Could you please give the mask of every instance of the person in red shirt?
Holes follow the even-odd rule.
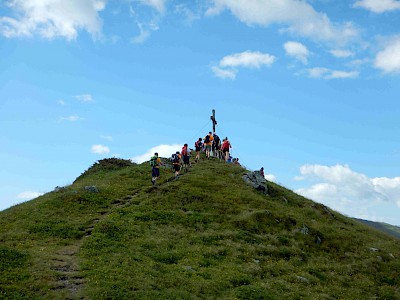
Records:
[[[221,147],[223,155],[224,155],[226,163],[228,160],[230,155],[229,150],[230,152],[230,148],[232,148],[230,143],[227,137],[223,140],[222,147]]]
[[[183,166],[185,169],[186,172],[187,170],[190,165],[190,159],[188,147],[188,144],[184,144],[183,148],[182,146],[181,154],[183,161]]]

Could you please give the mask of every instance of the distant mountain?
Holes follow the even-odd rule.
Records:
[[[161,168],[161,174],[156,186],[152,186],[149,162],[138,165],[126,160],[112,158],[99,161],[78,177],[72,185],[56,189],[38,198],[0,212],[0,299],[229,299],[400,299],[400,240],[380,232],[271,182],[267,182],[267,188],[248,184],[242,178],[248,171],[239,166],[214,159],[200,161],[175,180],[169,165]],[[253,178],[254,172],[246,177]]]
[[[375,222],[356,218],[354,219],[365,224],[376,229],[386,233],[390,235],[400,239],[400,227],[381,222]]]

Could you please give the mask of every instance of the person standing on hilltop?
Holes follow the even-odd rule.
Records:
[[[202,138],[199,138],[197,142],[196,140],[194,147],[195,146],[196,155],[195,160],[196,163],[200,158],[200,154],[202,149]]]
[[[212,146],[212,145],[214,138],[212,134],[212,132],[208,132],[210,133],[204,138],[204,142],[205,148],[206,158],[209,159],[210,157]]]
[[[152,179],[151,181],[154,186],[156,184],[156,180],[158,179],[160,175],[160,171],[159,169],[160,165],[162,165],[161,159],[158,157],[158,153],[156,152],[153,157],[152,156],[150,160],[150,164],[152,167]]]
[[[221,148],[226,162],[228,162],[230,155],[230,151],[231,145],[227,137],[226,137],[223,142]]]
[[[213,143],[213,150],[214,156],[219,157],[217,158],[221,159],[221,141],[219,137],[215,132],[213,135],[214,138]]]
[[[188,144],[184,144],[183,148],[182,146],[181,154],[183,161],[183,166],[185,169],[185,171],[187,171],[189,166],[190,166],[190,159],[189,155]]]

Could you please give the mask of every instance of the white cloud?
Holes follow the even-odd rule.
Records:
[[[237,72],[236,70],[230,69],[223,69],[219,67],[213,65],[212,70],[217,77],[224,79],[232,79],[232,80],[236,78]]]
[[[229,55],[222,58],[217,66],[213,66],[212,70],[216,76],[224,79],[228,78],[231,79],[235,79],[239,67],[253,69],[259,69],[262,67],[270,67],[275,61],[275,57],[269,54],[259,52],[245,51],[245,52]]]
[[[57,100],[57,104],[62,105],[60,106],[65,106],[66,104],[64,100],[60,99],[61,100]]]
[[[160,13],[164,13],[165,11],[165,7],[167,0],[136,0],[139,2],[143,4],[151,7],[156,10]]]
[[[386,73],[400,73],[400,37],[396,37],[391,40],[382,51],[378,53],[375,59],[374,66],[379,69],[383,70]]]
[[[167,145],[164,144],[153,147],[144,154],[131,158],[132,161],[136,163],[142,163],[149,160],[155,154],[153,153],[158,153],[159,157],[171,157],[171,155],[177,151],[181,150],[182,146],[181,144],[177,144]]]
[[[356,78],[359,76],[359,72],[357,71],[344,71],[332,70],[328,76],[327,75],[326,79],[347,79]]]
[[[326,166],[320,165],[305,165],[300,168],[301,176],[305,179],[314,180],[319,182],[309,187],[299,189],[295,191],[304,196],[327,205],[340,212],[345,213],[354,217],[360,217],[370,210],[369,215],[374,211],[373,207],[378,207],[382,202],[396,204],[400,209],[400,177],[392,178],[370,178],[364,174],[351,170],[349,166],[345,165]]]
[[[206,12],[207,15],[216,15],[227,9],[242,22],[250,26],[254,25],[267,26],[274,24],[283,24],[287,26],[286,30],[297,34],[303,36],[318,40],[338,42],[345,42],[358,36],[358,32],[351,23],[337,24],[332,23],[326,14],[315,11],[313,7],[305,1],[295,0],[262,0],[212,0],[213,5]]]
[[[193,11],[185,4],[179,4],[175,6],[175,13],[184,17],[185,21],[187,24],[191,24],[196,20],[200,19],[201,18],[200,14]]]
[[[360,75],[358,71],[346,71],[332,70],[327,68],[323,68],[317,67],[318,68],[313,68],[307,69],[308,75],[313,78],[332,79],[347,79],[356,78]]]
[[[274,182],[276,182],[276,176],[272,174],[265,174],[264,176],[266,180]]]
[[[151,35],[151,33],[158,30],[159,28],[156,22],[154,21],[152,22],[143,23],[139,22],[136,22],[140,32],[139,31],[139,35],[138,35],[132,39],[132,42],[136,44],[141,44],[145,42]]]
[[[284,44],[284,48],[286,52],[287,55],[293,57],[298,60],[305,64],[307,64],[310,53],[307,48],[307,47],[302,44],[298,42],[289,41]]]
[[[13,0],[5,3],[13,12],[16,17],[0,16],[0,34],[9,38],[23,36],[27,36],[38,35],[44,38],[51,39],[57,37],[62,37],[68,40],[72,40],[76,38],[79,30],[85,30],[94,36],[100,35],[101,31],[102,22],[97,13],[105,9],[106,0]]]
[[[74,96],[74,98],[81,102],[90,103],[90,102],[94,102],[94,100],[92,96],[93,95],[87,94],[81,94],[83,95],[78,95]]]
[[[348,50],[338,49],[333,49],[335,50],[331,50],[330,53],[334,56],[338,58],[345,58],[354,56],[354,53]]]
[[[371,11],[375,13],[381,13],[400,9],[400,1],[394,0],[360,0],[355,2],[354,7],[360,7]]]
[[[79,121],[84,119],[76,115],[72,115],[72,116],[65,117],[61,117],[60,120],[61,121],[65,121],[74,122]]]
[[[24,192],[23,192],[17,195],[17,200],[23,201],[27,201],[38,197],[42,195],[43,195],[43,193],[28,191]]]
[[[271,55],[262,53],[257,51],[258,52],[245,51],[245,52],[233,54],[225,57],[220,61],[220,67],[238,67],[255,68],[259,69],[263,66],[270,66],[275,62],[275,57]]]
[[[106,146],[100,144],[98,145],[93,145],[91,148],[91,152],[97,154],[108,154],[110,151],[110,149]]]

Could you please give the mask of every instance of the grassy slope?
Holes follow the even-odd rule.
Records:
[[[400,227],[391,225],[386,223],[380,222],[376,222],[360,219],[354,219],[365,224],[380,231],[384,232],[395,237],[400,238]]]
[[[156,188],[151,186],[148,164],[121,167],[117,170],[95,167],[81,176],[67,189],[47,194],[35,200],[12,208],[0,213],[0,298],[59,299],[69,298],[104,299],[400,299],[400,242],[289,191],[269,182],[270,196],[263,196],[242,182],[243,168],[214,161],[204,161],[196,165],[177,181],[168,181],[172,174],[164,170]],[[96,185],[101,192],[92,194],[83,189],[89,185]]]

